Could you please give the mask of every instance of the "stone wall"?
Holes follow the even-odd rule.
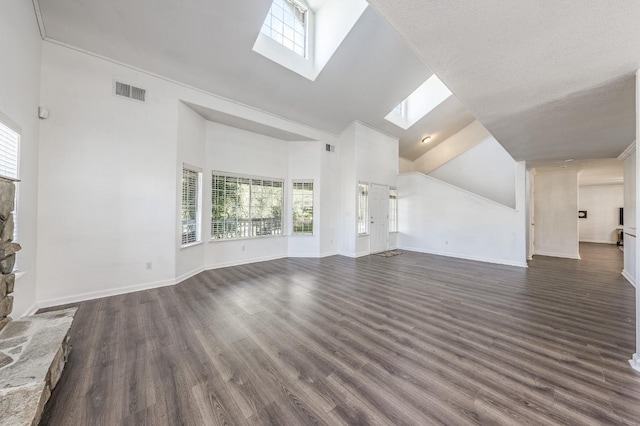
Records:
[[[2,177],[0,177],[0,331],[11,320],[9,317],[13,307],[13,295],[15,280],[14,268],[16,259],[16,252],[21,249],[20,244],[13,242],[14,226],[14,220],[13,211],[15,207],[15,184],[13,180]]]

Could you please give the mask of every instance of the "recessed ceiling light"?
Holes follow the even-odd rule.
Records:
[[[422,143],[426,143],[425,144],[430,142],[431,140],[431,136],[426,136],[426,137],[422,139]]]

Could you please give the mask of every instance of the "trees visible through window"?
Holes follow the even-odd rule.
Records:
[[[358,210],[357,229],[358,235],[365,235],[369,233],[368,203],[368,195],[369,185],[365,183],[358,183]]]
[[[218,174],[214,172],[212,176],[212,206],[211,239],[232,239],[276,235],[282,235],[283,223],[282,213],[283,201],[283,181],[281,180]]]
[[[306,58],[307,18],[307,8],[299,3],[292,0],[274,0],[262,27],[261,32],[301,56]]]
[[[398,219],[397,215],[398,209],[397,211],[398,206],[397,201],[397,188],[390,188],[389,191],[389,232],[398,232]]]
[[[292,202],[292,234],[313,234],[313,181],[293,181]]]
[[[185,165],[183,166],[182,189],[182,203],[181,216],[182,224],[182,245],[187,245],[199,242],[201,241],[201,200],[202,174],[199,169]]]

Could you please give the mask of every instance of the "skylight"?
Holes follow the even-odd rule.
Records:
[[[253,51],[310,80],[315,80],[368,6],[367,0],[273,0],[253,47]]]
[[[451,91],[442,82],[434,73],[429,79],[428,79],[401,103],[392,110],[385,118],[387,120],[406,130],[409,128],[452,95]]]
[[[301,5],[291,0],[274,0],[263,24],[260,32],[303,57],[306,57],[307,31],[307,9]]]

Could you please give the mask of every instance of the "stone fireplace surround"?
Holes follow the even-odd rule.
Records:
[[[16,261],[16,254],[21,248],[20,244],[13,241],[15,224],[13,211],[15,207],[16,180],[0,176],[0,426],[37,425],[44,407],[62,373],[69,351],[69,331],[76,308],[45,313],[13,320],[10,316],[13,307],[15,280],[14,268]]]

